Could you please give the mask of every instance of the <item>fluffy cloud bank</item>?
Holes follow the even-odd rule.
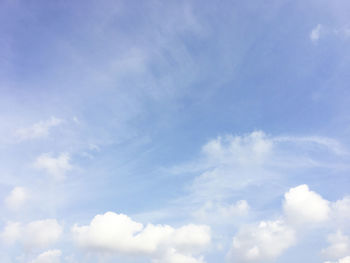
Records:
[[[233,262],[237,263],[254,262],[263,262],[273,260],[279,256],[297,241],[298,231],[307,227],[314,227],[326,222],[329,223],[331,219],[337,216],[341,218],[346,218],[349,216],[350,204],[348,196],[335,202],[331,202],[322,198],[318,193],[311,191],[307,185],[300,185],[290,189],[285,193],[283,203],[283,213],[278,220],[272,221],[263,221],[254,225],[246,226],[239,230],[237,235],[233,237],[232,247],[228,254],[228,258]],[[335,234],[329,235],[328,240],[330,246],[322,251],[326,257],[334,259],[342,258],[337,263],[347,262],[347,257],[350,253],[350,238],[339,231]]]
[[[60,237],[62,233],[63,228],[58,223],[55,219],[47,219],[43,220],[33,221],[27,224],[23,224],[16,222],[9,222],[5,227],[1,235],[3,240],[7,244],[12,244],[16,242],[22,243],[25,247],[29,249],[40,248],[44,248],[56,242]]]
[[[97,251],[117,253],[122,255],[145,256],[151,258],[153,262],[186,263],[203,262],[201,258],[197,256],[203,249],[209,245],[211,239],[209,227],[204,225],[195,225],[191,224],[176,228],[166,225],[157,225],[149,224],[145,226],[142,224],[134,221],[126,215],[109,212],[102,215],[96,215],[89,225],[83,226],[76,225],[71,229],[76,242],[80,247]]]

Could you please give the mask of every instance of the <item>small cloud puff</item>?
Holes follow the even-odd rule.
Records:
[[[285,194],[285,198],[283,206],[284,212],[287,218],[289,223],[293,224],[316,223],[320,223],[328,220],[331,212],[330,202],[324,199],[318,194],[312,191],[310,191],[307,185],[301,185],[294,188],[292,188]]]
[[[256,225],[247,226],[240,230],[238,234],[233,238],[232,247],[228,255],[229,260],[232,262],[261,262],[267,260],[272,260],[284,252],[288,248],[295,243],[296,239],[294,230],[280,219],[275,221],[263,221]]]
[[[322,29],[322,25],[320,24],[319,24],[313,29],[312,30],[310,34],[310,37],[311,41],[315,43],[318,42],[319,38],[320,39]]]
[[[13,210],[17,210],[28,200],[29,196],[28,191],[23,187],[21,187],[17,186],[19,187],[15,187],[5,199],[5,204],[9,209]]]
[[[67,153],[62,153],[58,156],[57,157],[53,157],[48,153],[47,153],[40,155],[36,160],[34,164],[34,165],[37,169],[42,170],[49,174],[51,176],[56,180],[61,180],[65,178],[66,172],[70,171],[73,167],[70,163],[70,155]]]

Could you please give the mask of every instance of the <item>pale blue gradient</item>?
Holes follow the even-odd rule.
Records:
[[[176,225],[194,222],[190,212],[201,205],[202,199],[191,202],[193,181],[207,168],[192,168],[202,161],[201,149],[207,142],[224,135],[242,136],[261,129],[269,138],[289,137],[302,138],[316,136],[338,141],[344,152],[337,154],[328,149],[313,145],[285,144],[278,148],[277,154],[283,161],[303,157],[317,161],[322,165],[307,166],[264,167],[264,172],[258,180],[232,191],[223,201],[232,202],[243,199],[249,202],[252,212],[246,219],[233,219],[234,225],[213,226],[214,245],[220,235],[223,250],[212,249],[204,255],[207,262],[224,262],[232,238],[240,225],[271,218],[280,213],[283,194],[290,188],[304,183],[328,200],[335,201],[350,193],[349,169],[350,133],[350,35],[335,32],[341,28],[350,28],[350,4],[347,0],[187,1],[47,1],[1,0],[0,8],[0,199],[4,199],[15,185],[25,186],[35,193],[35,198],[22,208],[21,212],[12,212],[1,205],[0,229],[9,221],[27,222],[45,218],[55,218],[65,226],[64,237],[54,248],[60,248],[64,256],[75,255],[77,262],[99,262],[95,257],[89,257],[71,243],[70,228],[74,223],[87,224],[95,215],[111,211],[128,214],[140,221]],[[332,230],[323,229],[308,235],[280,257],[274,262],[323,262],[319,251],[326,246],[326,236]],[[36,158],[43,153],[69,153],[73,168],[62,182],[51,182],[46,175],[33,167]],[[15,136],[15,131],[49,119],[53,116],[63,120],[62,124],[51,129],[47,137],[20,141]],[[20,245],[9,247],[0,245],[0,262],[17,262],[15,258],[25,254],[24,262],[41,251],[26,255]],[[310,33],[320,23],[325,30],[316,43],[310,39]],[[113,257],[100,262],[151,262],[148,259],[117,259]]]

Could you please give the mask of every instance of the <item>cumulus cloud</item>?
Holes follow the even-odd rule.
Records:
[[[155,262],[201,262],[195,255],[203,250],[210,242],[210,231],[209,227],[202,225],[186,225],[177,229],[167,225],[157,225],[149,224],[146,226],[140,223],[134,221],[126,215],[108,212],[102,215],[96,215],[89,225],[83,226],[75,225],[72,229],[73,236],[76,242],[80,247],[93,250],[116,253],[123,255],[141,255],[150,257]],[[177,257],[180,261],[175,261]]]
[[[17,210],[26,202],[29,197],[28,191],[23,187],[15,187],[5,199],[5,204],[9,209],[13,210]]]
[[[335,259],[343,257],[350,255],[350,240],[348,236],[344,235],[341,231],[337,231],[337,232],[328,236],[328,242],[330,245],[326,249],[322,250],[322,253],[327,257],[333,259]]]
[[[72,170],[72,166],[70,163],[70,155],[67,153],[63,153],[56,157],[52,157],[50,154],[46,153],[41,155],[36,159],[35,164],[34,164],[37,169],[45,171],[47,173],[55,179],[57,180],[61,180],[65,178],[66,172]]]
[[[51,118],[45,121],[41,121],[30,126],[25,128],[21,128],[16,131],[15,134],[18,140],[21,141],[46,137],[49,135],[50,129],[61,124],[64,121],[55,117],[51,117]]]
[[[63,228],[58,223],[55,219],[48,219],[44,220],[33,221],[27,224],[23,224],[16,222],[9,222],[5,227],[2,233],[2,237],[4,242],[8,244],[12,244],[18,241],[23,244],[26,248],[30,249],[37,248],[44,248],[56,242],[60,237],[62,233]]]
[[[237,235],[233,238],[232,247],[229,253],[228,257],[230,261],[238,263],[242,262],[262,262],[274,259],[280,255],[288,248],[296,242],[295,231],[282,220],[277,220],[275,221],[263,221],[256,225],[247,226],[240,230]]]
[[[38,255],[38,257],[30,262],[31,263],[61,263],[60,258],[62,254],[63,253],[59,250],[55,249],[56,250],[49,250],[45,252],[41,253],[43,254]]]
[[[324,199],[318,194],[310,190],[307,185],[301,185],[294,188],[292,188],[285,194],[284,198],[285,198],[283,206],[284,212],[289,222],[293,224],[314,223],[320,223],[328,220],[331,212],[330,206],[330,202]]]
[[[298,231],[301,230],[300,226],[307,227],[313,227],[334,217],[335,211],[347,217],[348,209],[348,197],[333,203],[324,199],[314,191],[311,191],[307,185],[300,185],[296,187],[291,188],[285,193],[283,203],[283,212],[280,216],[281,219],[273,221],[262,221],[258,224],[245,226],[241,228],[233,239],[232,247],[228,254],[228,258],[234,262],[263,262],[275,259],[291,246],[295,244],[297,240]],[[340,231],[329,236],[328,239],[330,246],[321,252],[329,258],[336,259],[346,256],[350,254],[350,239]]]

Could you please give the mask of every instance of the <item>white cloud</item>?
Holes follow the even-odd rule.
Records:
[[[21,224],[17,222],[8,222],[3,231],[1,234],[2,239],[5,244],[10,245],[11,245],[17,241],[21,236]]]
[[[333,259],[335,259],[343,257],[350,255],[350,240],[348,236],[344,235],[341,231],[337,231],[337,232],[328,236],[328,242],[331,244],[327,248],[322,250],[322,253],[327,257]]]
[[[335,38],[346,39],[350,37],[350,29],[348,25],[345,25],[336,27],[332,27],[319,24],[311,31],[310,36],[310,40],[315,43],[317,43],[321,37],[323,37],[327,35]]]
[[[26,189],[22,187],[15,187],[11,192],[5,199],[5,203],[8,208],[12,210],[17,210],[28,200],[29,196],[29,195]]]
[[[32,125],[33,126],[18,129],[15,133],[16,138],[20,141],[35,139],[46,137],[49,135],[50,129],[61,124],[63,120],[53,117],[51,117],[51,118],[45,121],[41,121]]]
[[[30,249],[35,248],[44,248],[56,242],[60,237],[62,233],[62,228],[55,219],[48,219],[44,220],[40,220],[31,222],[27,224],[23,225],[17,222],[10,222],[6,225],[2,235],[3,240],[11,244],[18,242],[22,243],[25,247]]]
[[[322,29],[322,25],[320,24],[319,24],[311,31],[310,35],[310,39],[315,43],[320,39]]]
[[[70,163],[70,158],[69,154],[65,153],[63,153],[56,157],[56,158],[51,156],[51,155],[47,153],[41,155],[36,159],[35,164],[34,164],[37,169],[43,170],[57,180],[61,180],[65,178],[65,174],[72,169],[72,165]]]
[[[192,184],[188,187],[189,193],[185,202],[200,203],[204,204],[209,201],[215,201],[230,200],[233,192],[243,189],[250,185],[260,183],[267,180],[279,179],[283,177],[287,177],[295,170],[308,168],[327,167],[328,163],[327,158],[334,157],[334,154],[339,155],[346,154],[341,144],[335,140],[330,138],[317,136],[296,137],[288,136],[270,136],[261,131],[256,131],[242,136],[223,136],[210,141],[203,146],[199,158],[193,162],[185,164],[181,166],[174,167],[170,172],[177,173],[200,173],[195,178]],[[319,151],[322,150],[322,158],[315,154],[315,150]]]
[[[283,206],[284,212],[287,218],[289,223],[293,224],[314,223],[319,223],[328,220],[331,212],[330,206],[330,202],[324,199],[318,194],[312,191],[310,191],[307,185],[302,185],[292,188],[285,194],[285,198]]]
[[[210,242],[210,231],[209,227],[202,225],[187,225],[176,229],[167,225],[155,225],[149,224],[145,227],[140,223],[134,221],[126,215],[109,212],[102,215],[96,215],[88,226],[81,226],[75,225],[72,229],[73,236],[77,244],[83,248],[108,252],[112,252],[124,255],[141,255],[150,257],[155,262],[176,262],[173,258],[180,258],[184,262],[199,262],[193,255],[204,249]]]
[[[255,131],[251,133],[244,136],[232,136],[218,137],[217,139],[210,141],[205,145],[203,146],[202,151],[207,157],[211,162],[220,163],[230,163],[234,161],[241,164],[250,163],[261,163],[268,156],[272,149],[273,143],[262,131]]]
[[[269,176],[264,168],[264,164],[268,161],[273,152],[274,142],[270,139],[262,131],[256,131],[243,136],[230,136],[220,137],[207,143],[203,146],[201,158],[196,162],[190,165],[184,167],[185,171],[201,171],[200,175],[196,177],[190,189],[191,193],[190,200],[204,202],[224,199],[231,195],[232,191],[244,188],[249,184],[265,175]],[[183,172],[181,169],[177,168],[178,171]]]
[[[31,263],[61,263],[60,258],[62,254],[63,253],[59,250],[55,249],[56,250],[49,250],[45,252],[41,253],[43,254],[38,255],[38,257],[30,262]]]
[[[347,214],[348,210],[348,199],[345,198],[336,202],[332,203],[324,199],[318,194],[310,190],[307,185],[300,185],[290,189],[285,193],[283,203],[283,213],[280,220],[270,221],[263,221],[256,225],[242,227],[233,239],[232,247],[228,254],[229,259],[233,262],[262,262],[272,260],[279,256],[288,248],[296,243],[297,234],[305,227],[313,227],[318,225],[322,222],[325,222],[334,216],[334,211],[341,211],[342,214]],[[350,254],[350,239],[339,231],[337,233],[329,236],[328,241],[331,245],[322,251],[327,257],[335,259],[346,256]]]
[[[332,203],[332,216],[335,221],[337,221],[338,224],[342,224],[349,225],[350,223],[350,196],[347,196],[340,200],[335,201],[337,202]]]
[[[261,221],[258,225],[248,226],[240,230],[236,236],[233,239],[232,247],[228,255],[229,261],[238,263],[242,262],[261,262],[267,260],[272,260],[279,256],[287,249],[295,243],[296,239],[294,230],[283,222],[281,219],[276,221]]]
[[[336,261],[327,261],[323,263],[350,263],[350,256],[346,256],[346,257],[340,259]]]

